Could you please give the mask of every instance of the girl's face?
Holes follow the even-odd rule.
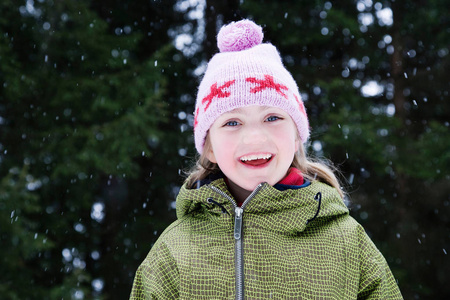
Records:
[[[262,106],[251,106],[236,109],[221,115],[210,128],[209,135],[211,146],[206,155],[211,162],[216,163],[231,183],[247,191],[253,191],[259,183],[266,182],[272,186],[285,177],[292,162],[295,154],[299,147],[299,141],[296,127],[289,114],[278,108]]]

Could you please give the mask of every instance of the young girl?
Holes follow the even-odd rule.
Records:
[[[291,75],[284,67],[276,48],[272,44],[262,43],[262,28],[247,19],[222,27],[218,35],[218,45],[220,52],[211,59],[198,90],[194,127],[195,144],[200,156],[196,167],[181,189],[176,202],[177,220],[163,232],[137,271],[130,299],[403,299],[385,260],[359,224],[351,217],[343,201],[343,193],[333,171],[324,164],[307,159],[303,145],[309,137],[309,126],[306,112],[296,84]]]

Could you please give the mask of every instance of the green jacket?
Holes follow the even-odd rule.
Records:
[[[163,232],[137,271],[130,299],[272,299],[402,299],[399,289],[385,260],[360,225],[348,214],[348,210],[336,190],[328,185],[318,182],[308,183],[296,189],[281,190],[267,184],[261,184],[239,209],[235,203],[223,179],[218,179],[197,189],[189,189],[183,186],[177,198],[177,220]]]

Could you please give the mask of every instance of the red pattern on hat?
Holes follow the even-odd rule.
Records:
[[[198,122],[198,120],[199,108],[197,108],[195,113],[194,122],[194,128],[197,126]]]
[[[303,114],[306,118],[307,117],[306,110],[304,105],[302,101],[300,101],[300,100],[294,93],[294,96],[299,105],[300,110]]]
[[[207,103],[204,109],[204,111],[206,111],[214,98],[216,97],[219,98],[224,98],[228,97],[232,94],[231,93],[227,91],[223,91],[223,89],[227,88],[234,84],[235,80],[225,82],[222,86],[218,87],[217,86],[217,82],[213,84],[210,88],[210,92],[207,96],[203,98],[202,103],[203,104]]]
[[[278,93],[284,97],[284,98],[288,99],[288,97],[284,92],[283,94],[282,90],[286,90],[287,92],[288,88],[284,85],[275,83],[274,80],[273,76],[269,75],[264,75],[265,79],[264,80],[260,80],[253,77],[247,78],[246,81],[249,82],[258,84],[258,86],[254,87],[251,89],[251,93],[256,93],[265,89],[275,89],[277,93]]]

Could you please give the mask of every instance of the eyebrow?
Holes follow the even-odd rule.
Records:
[[[243,112],[241,108],[237,108],[235,109],[234,109],[230,111],[226,112],[229,113],[234,113],[243,114]]]
[[[242,108],[238,107],[240,108],[233,109],[232,111],[228,111],[227,113],[233,113],[244,114],[242,110]],[[254,105],[257,106],[260,111],[265,111],[270,109],[274,107],[268,106],[264,106]]]

